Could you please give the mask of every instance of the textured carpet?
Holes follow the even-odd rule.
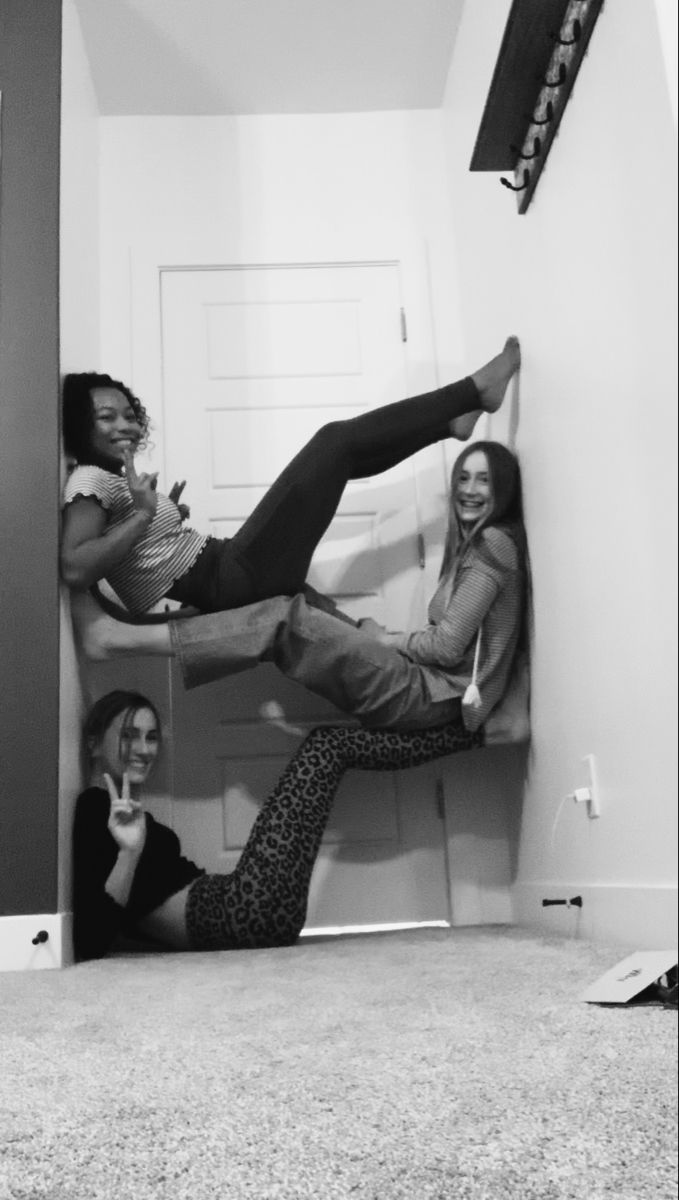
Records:
[[[423,931],[303,943],[292,949],[240,953],[125,955],[60,971],[0,975],[0,1200],[180,1200],[239,1199],[345,1200],[673,1200],[676,1196],[676,1013],[656,1006],[600,1007],[579,1002],[581,991],[627,952],[535,936],[509,928]]]

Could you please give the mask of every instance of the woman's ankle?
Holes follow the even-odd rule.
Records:
[[[479,393],[481,407],[484,411],[492,413],[500,407],[510,380],[519,368],[521,363],[521,355],[519,339],[513,335],[507,338],[503,350],[470,377],[476,386]]]

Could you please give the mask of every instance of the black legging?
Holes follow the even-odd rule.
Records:
[[[335,514],[347,482],[380,474],[421,449],[450,436],[450,420],[479,408],[479,393],[471,377],[432,392],[387,405],[350,419],[330,423],[321,428],[284,469],[233,539],[211,539],[192,568],[175,585],[169,595],[206,613],[238,607],[278,595],[291,595],[303,591],[312,556]]]
[[[483,732],[467,733],[461,721],[441,728],[415,732],[361,729],[330,726],[313,729],[296,752],[257,817],[235,870],[227,875],[205,875],[194,882],[188,895],[186,917],[191,949],[222,950],[291,945],[297,938],[305,922],[310,880],[336,792],[347,770],[393,771],[414,767],[446,755],[484,746]]]

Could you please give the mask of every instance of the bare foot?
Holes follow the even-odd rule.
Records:
[[[100,608],[88,592],[72,591],[70,595],[72,623],[78,647],[87,659],[93,661],[104,661],[117,656],[115,652],[115,621]]]
[[[262,703],[260,707],[259,714],[263,721],[289,735],[296,737],[303,736],[308,732],[308,728],[304,728],[293,724],[287,721],[284,710],[278,701],[273,700]]]
[[[132,625],[118,621],[104,612],[88,592],[71,591],[71,609],[72,621],[78,647],[89,661],[106,661],[118,658],[145,655],[171,656],[172,652],[170,636],[167,625]]]
[[[474,430],[477,421],[483,414],[483,410],[480,409],[453,419],[449,423],[449,428],[451,436],[461,441],[465,441],[469,439]]]
[[[315,719],[305,725],[297,725],[287,719],[283,707],[278,701],[270,700],[261,704],[259,708],[259,716],[267,724],[296,739],[307,736],[312,729],[322,727],[336,728],[340,727],[353,728],[360,728],[360,722],[355,718],[332,717],[328,719]]]
[[[506,341],[502,351],[471,376],[479,391],[482,409],[487,412],[495,412],[501,405],[508,383],[519,367],[521,362],[520,344],[517,336],[509,336]]]

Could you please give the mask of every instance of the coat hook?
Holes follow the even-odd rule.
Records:
[[[556,34],[551,31],[548,35],[551,40],[562,46],[568,46],[576,44],[579,40],[581,35],[581,24],[577,18],[573,20],[572,31],[572,39],[566,39],[562,38],[560,33]]]
[[[539,126],[548,124],[553,118],[554,113],[553,110],[553,104],[551,100],[546,103],[545,109],[546,115],[544,119],[539,119],[534,116],[536,115],[531,116],[527,114],[524,114],[525,119],[529,121],[531,125]]]
[[[549,88],[554,88],[562,86],[566,80],[567,69],[565,63],[561,62],[559,65],[557,77],[555,80],[551,80],[546,77],[542,78],[536,75],[536,81]]]
[[[533,154],[527,154],[520,151],[515,145],[511,144],[510,148],[514,154],[516,154],[518,158],[525,160],[530,160],[539,157],[541,150],[541,142],[539,137],[535,137],[533,141]]]
[[[513,185],[510,181],[503,177],[500,178],[500,183],[507,188],[513,191],[517,192],[525,190],[529,186],[530,180],[530,173],[528,169],[523,169],[523,184],[519,185]]]

